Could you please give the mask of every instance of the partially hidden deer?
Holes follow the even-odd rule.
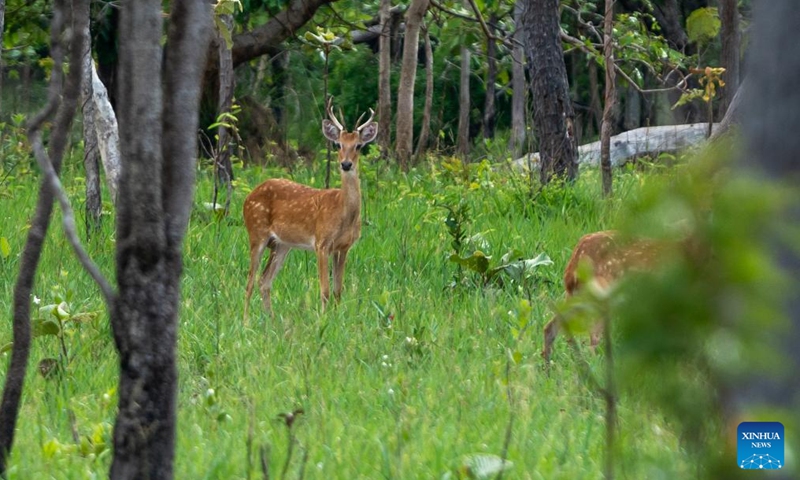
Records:
[[[318,189],[283,179],[270,179],[258,186],[246,197],[243,208],[244,223],[249,236],[250,256],[250,269],[247,283],[244,319],[246,324],[255,277],[265,250],[270,249],[269,258],[260,278],[260,291],[264,307],[272,315],[271,296],[272,285],[290,250],[299,249],[315,251],[317,259],[321,302],[324,310],[330,296],[329,273],[329,257],[333,259],[333,293],[337,301],[341,295],[346,259],[350,249],[360,236],[361,224],[361,193],[358,172],[359,153],[362,147],[376,138],[378,127],[371,108],[369,117],[362,125],[360,116],[353,132],[348,132],[334,114],[330,99],[326,108],[329,118],[321,120],[324,137],[338,145],[338,158],[341,176],[341,188]]]
[[[599,288],[604,290],[608,288],[629,270],[648,268],[656,262],[665,248],[665,243],[653,240],[643,239],[622,244],[617,238],[618,234],[614,231],[603,231],[584,235],[578,242],[565,269],[564,286],[567,297],[571,297],[583,287],[578,275],[578,269],[582,262],[589,262],[593,272],[590,281],[595,283]],[[542,356],[548,364],[552,354],[553,344],[561,328],[560,320],[557,315],[544,328],[544,343]],[[597,345],[603,332],[603,324],[599,320],[590,332],[590,344],[593,351]]]

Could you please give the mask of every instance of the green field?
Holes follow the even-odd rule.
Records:
[[[249,190],[268,177],[283,176],[320,187],[325,179],[322,165],[290,171],[239,168],[231,216],[218,221],[202,204],[211,200],[210,169],[199,169],[195,208],[187,234],[178,350],[180,379],[176,479],[228,479],[261,478],[259,452],[266,452],[272,478],[300,478],[319,479],[440,478],[473,454],[506,455],[513,465],[503,478],[530,479],[593,479],[602,477],[605,427],[603,398],[580,378],[576,354],[559,340],[548,376],[540,356],[542,327],[551,315],[551,305],[563,296],[562,272],[576,240],[585,233],[614,226],[627,200],[635,198],[650,179],[671,175],[671,171],[628,169],[617,173],[614,200],[601,200],[599,172],[585,169],[576,185],[530,192],[526,178],[503,166],[471,165],[468,172],[438,157],[405,175],[370,158],[361,159],[363,236],[350,253],[342,303],[321,313],[314,254],[297,250],[291,254],[273,287],[274,319],[264,315],[256,292],[248,328],[242,320],[248,257],[246,234],[241,219],[241,203]],[[49,233],[33,293],[43,306],[68,297],[69,318],[64,321],[62,338],[50,335],[35,338],[10,469],[9,479],[77,479],[106,477],[110,459],[110,435],[116,408],[117,360],[106,311],[98,290],[78,264],[64,236],[57,213]],[[618,475],[633,479],[687,478],[697,473],[694,460],[679,440],[678,429],[658,409],[628,394],[620,399]],[[0,346],[11,341],[11,298],[21,250],[36,197],[37,174],[20,167],[0,187],[0,236],[7,238],[11,253],[0,265]],[[453,252],[444,204],[454,208],[461,202],[467,207],[461,226],[466,235],[462,255],[479,248],[495,261],[512,248],[530,259],[544,252],[553,260],[522,280],[487,281],[447,260]],[[85,244],[106,275],[113,277],[114,247],[113,207],[107,203],[104,227]],[[83,209],[83,180],[77,148],[65,165],[64,180],[76,210]],[[296,443],[287,468],[288,431],[279,413],[304,409],[292,430]],[[43,358],[53,358],[67,367],[45,378],[34,368]],[[0,383],[5,376],[8,354],[1,354]],[[593,368],[601,367],[603,355],[587,356]]]

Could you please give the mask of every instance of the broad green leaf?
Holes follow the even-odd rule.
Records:
[[[6,344],[1,346],[0,347],[0,354],[10,351],[13,347],[13,342],[10,342]]]
[[[718,35],[721,25],[717,8],[710,7],[698,9],[692,12],[687,19],[687,34],[691,42],[705,43],[713,39]]]
[[[43,320],[36,320],[32,322],[32,333],[34,338],[48,335],[57,336],[61,333],[61,328],[59,322],[55,320],[51,319],[47,319]]]
[[[481,274],[486,273],[489,267],[489,262],[492,256],[486,256],[482,251],[478,250],[468,257],[461,257],[456,254],[452,254],[449,259],[451,261],[471,270]]]
[[[5,237],[0,237],[0,257],[1,255],[4,259],[9,257],[10,255],[10,245],[7,238]]]

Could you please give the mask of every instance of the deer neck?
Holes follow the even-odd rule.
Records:
[[[361,205],[361,197],[360,182],[358,176],[353,172],[342,172],[341,185],[342,197],[344,210],[346,213],[345,217],[348,218],[357,219],[360,217]]]

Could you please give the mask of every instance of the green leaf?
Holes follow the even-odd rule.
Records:
[[[10,245],[7,238],[5,237],[0,237],[0,255],[4,259],[9,257],[10,255]]]
[[[448,259],[451,261],[480,274],[486,273],[489,268],[489,262],[492,256],[486,256],[482,251],[478,250],[468,257],[462,257],[456,254],[452,254]]]
[[[32,333],[34,338],[48,335],[57,336],[61,333],[61,327],[58,321],[51,319],[45,319],[43,320],[36,320],[32,322]]]
[[[687,19],[687,34],[691,42],[705,43],[715,38],[719,33],[721,25],[717,8],[710,7],[698,9],[692,12]]]
[[[6,352],[11,351],[13,347],[13,342],[10,342],[6,344],[1,346],[0,347],[0,354],[2,354]]]

